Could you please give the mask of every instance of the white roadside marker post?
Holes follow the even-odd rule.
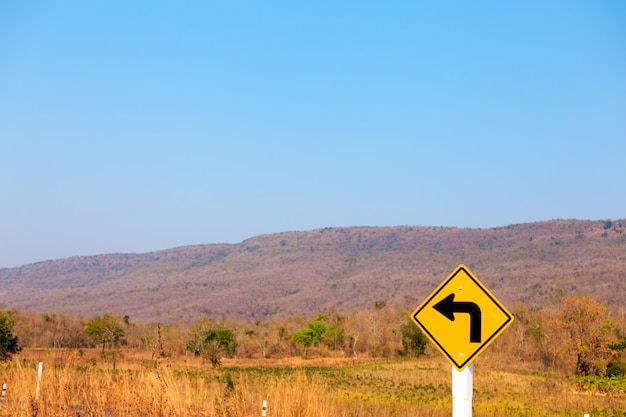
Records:
[[[458,371],[455,367],[452,367],[452,388],[453,410],[453,417],[472,417],[473,378],[473,363],[469,363],[462,371]]]
[[[38,367],[38,374],[36,390],[36,394],[35,399],[39,401],[40,386],[42,378],[43,368],[43,362],[39,362]]]

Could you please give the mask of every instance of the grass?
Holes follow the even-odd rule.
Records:
[[[409,360],[323,359],[304,360],[297,358],[274,360],[224,360],[222,367],[215,369],[195,358],[185,357],[154,361],[140,352],[125,351],[113,370],[111,362],[99,358],[97,351],[26,350],[10,362],[0,365],[0,382],[8,385],[7,397],[0,408],[0,416],[123,416],[247,417],[260,416],[263,399],[268,401],[267,416],[272,417],[366,417],[450,416],[452,407],[450,365],[437,356]],[[540,373],[523,364],[512,366],[495,361],[477,361],[474,368],[474,416],[581,416],[587,412],[594,416],[622,416],[626,410],[626,397],[621,390],[588,390],[580,382],[555,373]],[[36,400],[37,364],[40,360],[45,366],[40,388],[40,397]],[[621,380],[611,383],[621,388],[625,382]]]

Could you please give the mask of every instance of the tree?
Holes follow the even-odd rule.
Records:
[[[19,344],[18,337],[13,334],[14,321],[11,312],[0,311],[0,361],[6,361],[10,359],[13,354],[19,353],[22,349]]]
[[[185,349],[193,353],[194,355],[199,356],[210,361],[213,366],[218,366],[221,362],[222,356],[232,357],[237,347],[234,332],[220,324],[215,323],[213,319],[203,318],[191,323]]]
[[[69,347],[80,347],[87,346],[85,335],[83,332],[82,324],[70,316],[63,314],[59,315],[44,315],[45,324],[50,330],[50,340],[47,344],[56,348]]]
[[[345,342],[345,329],[342,325],[338,323],[330,324],[323,335],[324,342],[331,350],[335,351],[339,350],[343,352],[343,346]]]
[[[106,312],[101,318],[99,315],[94,316],[87,324],[84,330],[85,335],[89,338],[90,342],[95,345],[102,345],[102,353],[104,356],[106,346],[117,347],[122,342],[125,335],[125,332],[121,324],[121,319],[117,316]]]
[[[211,362],[213,366],[217,366],[221,364],[221,359],[223,356],[230,357],[234,354],[237,345],[233,331],[220,326],[217,328],[209,330],[205,333],[205,349],[204,356]]]
[[[323,334],[322,341],[328,348],[334,351],[339,351],[343,353],[346,340],[346,336],[345,317],[336,312],[331,312],[327,315],[318,315],[317,319],[323,319],[327,324],[327,328]]]
[[[610,347],[618,342],[612,324],[607,318],[607,307],[599,303],[590,297],[569,296],[564,300],[554,318],[549,324],[548,336],[552,339],[550,343],[561,347],[560,355],[565,362],[575,365],[575,372],[579,375],[588,375],[592,373],[594,365],[600,361],[609,358],[614,351]]]
[[[308,326],[298,331],[292,335],[292,340],[297,343],[301,344],[303,347],[303,354],[304,358],[307,358],[308,348],[313,345],[318,345],[321,341],[323,336],[327,329],[327,325],[324,320],[328,317],[323,314],[319,314],[314,321],[308,324]]]
[[[412,356],[416,356],[424,354],[427,342],[426,338],[418,327],[409,319],[405,323],[400,326],[400,331],[402,335],[402,344],[405,354]]]
[[[212,320],[208,318],[202,318],[192,322],[188,327],[185,349],[190,352],[195,356],[204,356],[205,346],[205,333],[216,326],[216,323]]]
[[[265,323],[263,323],[259,320],[255,320],[255,328],[246,328],[243,333],[250,339],[255,341],[259,351],[259,356],[261,359],[265,359],[267,355],[269,332],[268,325]],[[245,344],[244,347],[245,350]]]

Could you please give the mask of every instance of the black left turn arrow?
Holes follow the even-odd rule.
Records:
[[[481,311],[478,305],[472,302],[454,302],[455,294],[452,293],[432,307],[451,321],[455,320],[454,313],[466,313],[470,315],[470,343],[481,343]]]

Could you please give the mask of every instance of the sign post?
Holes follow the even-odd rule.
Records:
[[[471,417],[473,376],[472,361],[507,327],[514,321],[513,316],[471,272],[465,265],[461,264],[443,281],[411,315],[413,321],[453,365],[452,375],[453,417]]]
[[[471,417],[472,415],[473,375],[473,364],[471,363],[460,372],[456,368],[452,367],[452,386],[453,408],[453,417]]]

